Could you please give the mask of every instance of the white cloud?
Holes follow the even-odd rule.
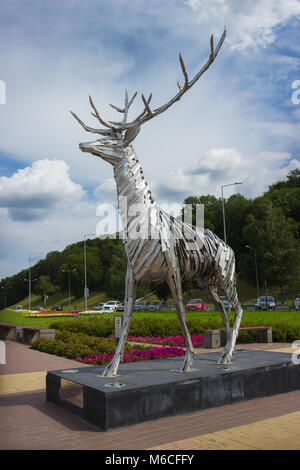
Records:
[[[112,178],[108,178],[102,182],[95,190],[94,193],[97,198],[100,202],[109,202],[115,204],[117,199],[117,193],[115,180]]]
[[[57,206],[64,207],[83,197],[85,193],[81,186],[75,183],[70,179],[68,166],[64,161],[43,159],[36,161],[31,166],[19,170],[10,177],[0,176],[0,207],[7,209],[11,219],[29,221],[36,219],[42,219],[48,216],[50,212]]]
[[[213,25],[219,29],[226,24],[229,34],[228,40],[231,44],[231,48],[242,51],[248,47],[255,47],[259,46],[266,47],[276,40],[276,35],[275,28],[280,25],[285,23],[293,16],[300,17],[300,2],[297,0],[247,0],[240,1],[234,0],[187,0],[187,4],[192,8],[197,15],[199,21],[209,23],[213,29]]]
[[[188,169],[184,172],[187,173],[198,174],[210,172],[219,172],[230,171],[234,172],[235,169],[240,167],[242,162],[242,157],[240,153],[234,148],[212,148],[201,159],[196,166],[194,165],[189,171]]]
[[[157,194],[158,200],[165,201],[171,200],[180,204],[188,195],[199,196],[206,194],[212,194],[217,197],[221,197],[221,186],[241,181],[243,185],[233,186],[226,188],[226,198],[237,191],[243,194],[247,197],[255,197],[268,189],[268,186],[278,179],[284,179],[289,171],[299,167],[300,161],[291,158],[291,154],[287,152],[275,152],[263,151],[253,155],[248,156],[242,155],[236,148],[211,148],[198,162],[185,168],[181,168],[176,172],[165,177],[164,181],[155,185],[154,192]]]

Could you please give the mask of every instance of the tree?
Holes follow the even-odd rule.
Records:
[[[300,170],[298,167],[297,169],[290,171],[288,175],[286,180],[279,181],[270,186],[268,191],[263,196],[271,200],[276,207],[280,207],[284,212],[286,216],[291,218],[298,222],[298,238],[300,238]]]
[[[227,199],[225,207],[226,213],[226,226],[227,242],[234,251],[235,252],[235,256],[238,262],[241,254],[244,250],[246,244],[242,229],[246,223],[246,219],[251,208],[252,201],[248,199],[240,194],[234,194]]]
[[[284,286],[290,283],[294,283],[299,275],[300,248],[299,241],[296,237],[298,225],[295,221],[285,216],[282,209],[273,206],[271,201],[261,197],[256,203],[255,212],[250,214],[247,219],[247,224],[244,229],[244,236],[250,246],[256,249],[260,281],[265,282],[271,287],[279,286],[282,294]]]
[[[204,207],[204,227],[210,230],[219,236],[223,237],[222,207],[222,200],[217,198],[212,195],[206,195],[198,197],[194,196],[190,196],[184,200],[184,204],[187,205],[189,204],[192,205],[192,221],[193,225],[196,225],[196,205],[201,203]]]
[[[34,292],[40,294],[41,298],[41,299],[44,303],[46,296],[53,294],[59,290],[59,287],[52,284],[50,280],[50,276],[46,275],[41,275],[37,283],[34,287]]]
[[[286,180],[281,180],[269,186],[269,190],[270,192],[277,189],[288,188],[300,188],[300,168],[296,168],[296,169],[290,171],[287,176]]]

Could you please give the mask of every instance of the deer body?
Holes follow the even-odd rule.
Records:
[[[118,367],[123,355],[125,342],[129,331],[138,286],[141,281],[166,281],[170,288],[186,345],[186,355],[180,371],[189,373],[192,369],[194,349],[188,329],[182,295],[182,280],[196,280],[199,286],[211,300],[222,315],[227,335],[227,343],[219,359],[219,363],[229,363],[235,346],[242,315],[242,310],[238,300],[235,284],[235,262],[233,250],[209,230],[183,223],[161,209],[153,199],[140,164],[137,159],[131,143],[138,133],[142,124],[163,112],[179,99],[199,78],[208,68],[214,60],[225,38],[225,30],[215,50],[211,39],[211,53],[207,62],[189,83],[187,75],[181,55],[180,62],[185,80],[183,87],[179,86],[179,92],[165,105],[152,111],[149,105],[152,94],[147,100],[142,96],[145,109],[134,121],[127,123],[128,110],[136,94],[129,100],[126,92],[124,109],[113,106],[116,110],[124,115],[123,121],[118,123],[103,121],[90,97],[90,102],[94,112],[93,114],[105,128],[95,129],[87,126],[73,113],[73,115],[86,131],[100,134],[105,137],[94,142],[79,144],[81,151],[98,156],[113,165],[118,195],[118,204],[123,226],[123,237],[128,260],[126,279],[124,320],[120,338],[114,357],[103,373],[103,377],[112,377],[117,375]],[[231,332],[226,312],[217,292],[219,287],[224,291],[235,312],[235,323]]]

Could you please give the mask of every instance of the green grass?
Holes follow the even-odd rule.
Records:
[[[8,309],[0,310],[0,323],[12,324],[17,325],[31,326],[39,328],[49,328],[49,325],[54,322],[58,322],[67,321],[68,319],[67,317],[55,318],[56,317],[32,318],[25,318],[22,314],[22,312],[12,310]],[[69,317],[71,318],[76,321],[77,317]],[[84,319],[88,320],[87,315]],[[101,315],[106,317],[110,315],[108,315]]]
[[[300,311],[288,311],[284,310],[272,311],[260,311],[251,310],[247,311],[244,311],[241,326],[245,325],[250,326],[272,326],[272,324],[279,324],[300,325]],[[200,319],[204,322],[208,322],[210,320],[219,321],[221,326],[223,325],[221,316],[218,311],[208,311],[204,312],[187,312],[187,320]],[[153,318],[158,318],[171,319],[176,318],[176,312],[134,312],[133,318],[140,319],[152,317]],[[228,315],[231,325],[234,323],[234,313],[231,311]]]
[[[255,311],[245,311],[243,315],[241,326],[271,326],[275,324],[279,324],[300,326],[300,311],[265,311],[261,312]],[[65,317],[57,318],[53,317],[47,318],[24,318],[21,312],[8,309],[5,309],[0,312],[0,323],[3,323],[47,328],[55,322],[64,322],[69,320],[69,319]],[[215,311],[208,312],[187,312],[187,320],[200,319],[204,322],[209,322],[209,320],[217,321],[221,328],[223,325],[220,313]],[[133,312],[133,319],[141,319],[150,317],[160,319],[172,319],[177,318],[176,312]],[[77,317],[70,317],[70,320],[75,321],[79,318],[88,321],[92,318],[88,316],[81,316]],[[91,317],[103,318],[111,317],[115,314],[111,314],[104,315],[98,314]],[[234,314],[229,312],[229,318],[232,326],[234,319]],[[115,313],[118,315],[121,313]]]
[[[68,293],[64,292],[60,292],[53,295],[49,298],[47,303],[44,309],[51,309],[52,306],[57,305],[62,305],[65,311],[69,309],[69,300]],[[91,308],[100,303],[106,301],[105,294],[102,292],[91,292],[91,293],[88,299],[88,308]],[[81,310],[85,308],[85,297],[77,298],[71,296],[70,301],[70,310]],[[44,306],[40,296],[32,293],[31,300],[31,307],[33,310],[35,306]],[[28,295],[27,297],[10,306],[13,307],[20,304],[25,308],[28,308],[29,300]]]

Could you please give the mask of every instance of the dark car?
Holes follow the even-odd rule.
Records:
[[[207,306],[205,302],[201,299],[192,299],[187,303],[186,308],[186,310],[189,311],[201,311],[201,310],[205,311],[207,308]]]
[[[33,310],[41,311],[46,309],[45,308],[41,306],[36,306],[32,308],[34,309]]]
[[[125,307],[125,303],[124,302],[122,303],[116,307],[116,312],[124,312]]]
[[[54,306],[50,309],[53,311],[62,311],[62,306],[58,305]]]
[[[255,310],[268,310],[272,309],[275,310],[276,308],[276,302],[274,297],[270,296],[259,296],[255,305]]]
[[[219,296],[219,297],[225,308],[225,309],[230,310],[232,309],[232,307],[228,300],[226,296]]]
[[[169,310],[168,304],[166,302],[162,301],[154,301],[150,303],[147,308],[148,311],[154,311]]]
[[[104,308],[103,307],[104,303],[101,303],[97,304],[94,308],[93,306],[93,310],[100,311]]]
[[[136,302],[134,306],[134,311],[147,311],[149,303],[150,302],[144,301],[138,301],[140,302]]]

